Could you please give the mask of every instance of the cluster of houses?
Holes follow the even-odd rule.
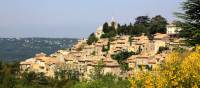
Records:
[[[111,42],[108,38],[100,38],[100,37],[102,33],[102,27],[97,28],[97,30],[95,34],[99,39],[99,40],[91,45],[87,45],[87,39],[83,39],[79,40],[78,41],[73,47],[67,50],[60,50],[48,56],[46,54],[42,53],[38,54],[34,57],[21,62],[20,64],[20,68],[21,72],[29,71],[33,71],[37,73],[43,73],[47,76],[54,77],[56,71],[60,70],[61,69],[75,69],[79,72],[82,77],[87,78],[88,78],[94,68],[98,65],[99,61],[102,61],[103,65],[103,73],[112,73],[119,76],[124,75],[121,68],[119,63],[116,60],[112,59],[112,55],[123,51],[134,52],[140,52],[137,54],[133,55],[125,60],[124,62],[128,64],[129,70],[126,74],[131,74],[130,70],[131,71],[139,71],[143,70],[146,71],[156,69],[159,64],[164,60],[167,54],[174,46],[181,45],[180,41],[182,41],[178,38],[176,39],[174,38],[173,37],[173,41],[170,36],[176,34],[180,29],[173,24],[171,24],[167,26],[167,32],[166,34],[162,34],[158,33],[154,35],[154,39],[150,40],[147,36],[143,35],[135,37],[133,37],[126,35],[118,36],[114,37]],[[160,51],[160,48],[165,48],[168,47],[169,49],[164,51]],[[109,50],[105,51],[102,49],[110,47],[109,48]]]

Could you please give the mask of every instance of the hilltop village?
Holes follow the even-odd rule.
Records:
[[[56,72],[60,70],[75,70],[79,74],[81,78],[89,78],[89,76],[95,67],[99,65],[99,63],[103,64],[103,73],[111,73],[122,77],[126,77],[132,74],[133,71],[137,72],[142,70],[147,71],[157,69],[157,66],[161,64],[164,59],[165,59],[167,54],[177,47],[187,48],[181,45],[185,44],[181,42],[183,39],[177,37],[176,35],[181,29],[174,24],[176,23],[172,23],[167,25],[167,29],[166,33],[155,33],[153,38],[151,38],[144,34],[144,33],[138,36],[124,35],[117,35],[111,38],[113,39],[108,38],[104,38],[100,37],[104,34],[103,30],[103,26],[98,27],[94,35],[98,40],[88,45],[88,39],[81,39],[74,45],[70,49],[64,50],[60,50],[48,56],[43,53],[36,54],[34,58],[30,58],[20,62],[20,69],[22,73],[26,71],[28,72],[32,71],[38,73],[44,73],[45,76],[54,77]],[[114,26],[116,29],[118,23],[113,20],[107,23],[110,26]],[[116,60],[117,55],[119,56],[128,55],[128,57],[122,60]]]

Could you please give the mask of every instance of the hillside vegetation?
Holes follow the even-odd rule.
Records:
[[[43,53],[50,54],[56,52],[58,50],[62,49],[66,49],[72,46],[77,40],[78,39],[62,38],[22,38],[18,39],[14,38],[0,38],[0,60],[7,61],[21,60],[27,58],[33,57],[36,53],[45,52]]]

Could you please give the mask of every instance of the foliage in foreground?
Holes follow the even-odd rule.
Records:
[[[200,46],[198,46],[195,51],[185,51],[184,53],[180,53],[176,51],[175,51],[168,55],[168,56],[160,66],[156,70],[149,72],[143,72],[134,73],[133,77],[131,78],[130,79],[130,83],[131,81],[132,88],[137,88],[137,87],[141,88],[145,87],[146,88],[155,88],[153,87],[160,88],[196,88],[200,87]]]
[[[117,77],[112,75],[113,74],[107,74],[98,79],[90,81],[91,82],[84,81],[86,82],[81,82],[77,84],[76,84],[74,88],[130,88],[130,84],[128,80],[121,79]]]
[[[104,74],[103,71],[103,65],[105,65],[101,62],[103,61],[99,61],[97,66],[95,66],[95,67],[91,73],[90,77],[91,79],[89,80],[80,82],[75,85],[74,88],[130,88],[130,83],[127,79],[123,79],[119,77],[117,77],[117,76],[110,73]]]
[[[143,71],[139,72],[134,72],[133,76],[131,77],[130,77],[129,81],[125,79],[122,79],[111,74],[107,74],[103,75],[101,65],[95,68],[94,72],[92,72],[93,76],[94,76],[92,80],[84,81],[84,80],[80,82],[79,80],[75,79],[69,79],[72,77],[64,77],[64,79],[56,79],[45,77],[44,74],[37,74],[33,72],[27,73],[22,74],[22,78],[19,78],[19,73],[18,64],[10,64],[0,63],[0,88],[39,88],[37,87],[44,88],[130,88],[131,85],[134,88],[172,88],[176,87],[181,88],[196,88],[200,87],[200,46],[198,46],[195,50],[191,51],[186,51],[182,52],[174,51],[170,54],[168,56],[160,66],[156,69],[152,71],[146,72]],[[67,75],[69,73],[67,73],[63,75]]]
[[[22,74],[19,73],[19,67],[18,63],[1,63],[0,61],[0,88],[114,88],[129,88],[130,86],[130,82],[126,79],[122,79],[114,75],[110,74],[103,74],[102,67],[104,65],[100,64],[94,68],[94,72],[91,72],[91,78],[93,79],[89,80],[79,81],[80,80],[76,78],[80,75],[76,73],[76,69],[75,71],[65,70],[58,72],[56,72],[56,77],[54,78],[46,77],[43,73],[27,72],[26,72]]]

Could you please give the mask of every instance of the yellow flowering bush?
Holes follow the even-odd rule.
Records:
[[[200,50],[199,46],[198,46],[195,51],[192,52],[186,57],[185,58],[181,65],[180,64],[181,70],[181,74],[182,74],[181,78],[183,86],[193,87],[194,86],[200,85],[200,54],[199,50]]]
[[[174,87],[179,88],[196,88],[200,87],[200,46],[198,46],[192,51],[185,51],[184,53],[180,53],[176,51],[174,51],[168,55],[160,66],[157,68],[160,68],[154,71],[144,72],[143,71],[141,72],[134,73],[134,74],[130,80],[131,84],[132,84],[132,88],[170,88]]]

